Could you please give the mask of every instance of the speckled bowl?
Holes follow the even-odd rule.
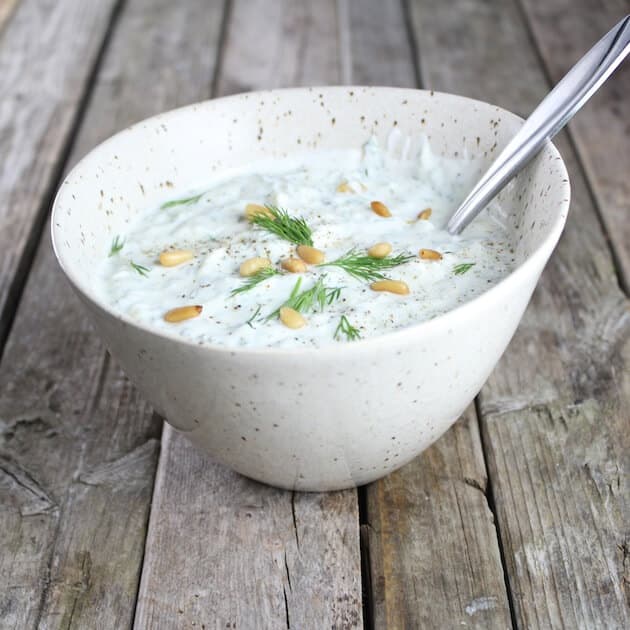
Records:
[[[564,163],[551,143],[501,195],[519,266],[511,275],[477,298],[431,321],[372,339],[315,349],[228,348],[198,345],[140,325],[116,313],[93,294],[93,271],[106,255],[113,236],[124,232],[139,210],[164,198],[166,187],[194,188],[219,170],[266,156],[284,156],[307,149],[359,147],[374,133],[384,143],[394,127],[413,142],[424,134],[438,154],[477,156],[487,164],[521,124],[521,119],[492,105],[446,94],[393,88],[329,87],[251,93],[196,104],[143,121],[107,140],[84,158],[63,182],[54,205],[52,227],[53,244],[60,263],[110,349],[143,394],[169,422],[217,460],[243,474],[272,485],[301,490],[333,490],[367,483],[405,464],[433,442],[459,417],[483,384],[512,337],[541,272],[563,229],[569,206],[569,185]]]

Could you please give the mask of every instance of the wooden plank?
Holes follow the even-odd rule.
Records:
[[[372,567],[371,580],[374,589],[373,610],[375,628],[503,628],[511,627],[510,614],[494,520],[486,496],[487,481],[476,416],[472,407],[446,435],[413,462],[368,488],[368,515],[369,556]]]
[[[118,0],[88,0],[84,2],[73,0],[44,1],[22,0],[0,34],[0,93],[3,97],[0,112],[0,158],[3,166],[0,170],[0,345],[4,341],[36,242],[51,190],[59,174],[58,169],[94,65]],[[11,8],[10,3],[4,5],[7,19]]]
[[[552,403],[501,413],[488,414],[484,429],[488,435],[490,474],[497,479],[498,514],[505,536],[505,546],[509,572],[517,595],[517,614],[524,627],[539,628],[559,627],[574,628],[628,628],[630,617],[627,597],[629,544],[628,520],[629,512],[627,469],[629,465],[627,407],[620,409],[616,401],[610,405],[590,398],[574,405],[564,402]],[[509,468],[514,471],[508,476],[504,471]],[[610,427],[602,430],[601,425],[609,423]]]
[[[0,555],[0,625],[9,628],[126,628],[132,624],[162,424],[108,357],[54,261],[47,231],[41,242],[0,368],[0,527],[3,551]],[[70,163],[77,159],[103,137],[146,115],[203,97],[213,76],[222,11],[222,3],[188,2],[186,11],[166,0],[129,0],[114,31]],[[179,58],[189,59],[185,64],[172,64]]]
[[[217,95],[226,95],[253,90],[298,85],[336,84],[340,82],[339,45],[337,36],[337,10],[335,0],[326,0],[317,3],[286,0],[251,0],[247,3],[236,1],[231,11],[230,24],[226,37],[225,52],[217,88]]]
[[[247,479],[211,462],[171,429],[165,429],[153,503],[142,583],[135,627],[155,629],[195,626],[201,628],[354,628],[361,627],[358,521],[353,492],[319,494],[293,493],[275,489]]]
[[[357,494],[354,490],[326,495],[291,493],[262,486],[213,463],[180,435],[166,427],[153,501],[135,625],[139,628],[207,627],[226,628],[362,628],[360,560]],[[233,3],[218,82],[218,94],[286,84],[337,82],[339,75],[335,2],[318,2],[316,7],[306,0],[277,2],[242,2]]]
[[[630,320],[627,301],[619,290],[610,254],[580,168],[565,136],[557,141],[571,174],[573,191],[572,211],[564,234],[515,337],[480,396],[484,442],[517,624],[524,627],[612,628],[629,626],[627,591],[630,505],[626,487],[630,438],[627,426],[630,391],[628,364],[630,360]],[[519,111],[530,111],[549,88],[516,4],[458,0],[447,6],[435,0],[410,4],[414,31],[421,48],[418,61],[431,88],[465,93]],[[457,24],[448,19],[454,13],[458,15]]]
[[[456,627],[505,628],[511,626],[509,608],[496,531],[486,495],[486,472],[481,449],[475,412],[472,407],[462,419],[433,446],[411,463],[367,489],[366,532],[373,600],[371,606],[375,628],[447,628]],[[371,2],[350,3],[350,32],[352,77],[356,83],[414,86],[417,80],[403,12],[400,3]]]
[[[625,62],[571,123],[569,129],[575,144],[617,260],[623,288],[630,293],[630,223],[628,219],[628,201],[630,197],[630,128],[628,124],[629,110],[627,100],[630,93],[630,64]],[[630,3],[626,0],[608,0],[596,3],[586,0],[555,0],[549,4],[524,0],[522,4],[535,40],[546,68],[553,82],[557,82],[584,53],[594,43],[630,10]]]
[[[401,2],[379,2],[375,0],[360,2],[350,2],[348,6],[349,16],[349,51],[351,78],[355,84],[387,85],[402,87],[415,87],[418,83],[404,15]]]

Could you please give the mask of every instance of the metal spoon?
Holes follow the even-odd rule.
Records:
[[[525,122],[521,128],[499,155],[449,220],[447,230],[452,234],[458,234],[471,222],[492,199],[542,148],[545,143],[561,130],[564,126],[619,65],[630,51],[630,14],[623,19],[586,53],[543,100]]]

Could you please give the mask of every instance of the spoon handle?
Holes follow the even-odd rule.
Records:
[[[630,51],[630,15],[624,18],[600,40],[579,60],[530,115],[518,132],[506,146],[449,220],[447,228],[451,234],[459,234],[507,183],[541,150],[546,141],[552,138],[573,116],[619,65]]]

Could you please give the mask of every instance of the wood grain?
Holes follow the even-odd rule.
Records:
[[[358,521],[352,492],[305,494],[287,492],[256,483],[211,462],[171,429],[166,428],[154,497],[142,584],[135,627],[152,629],[189,627],[224,628],[361,628]]]
[[[348,2],[348,36],[344,39],[348,40],[348,57],[350,61],[350,70],[352,82],[356,84],[388,85],[403,87],[415,87],[418,83],[402,3],[398,2],[380,2],[376,0],[369,0],[362,2]]]
[[[215,627],[220,628],[360,628],[362,623],[359,530],[357,496],[355,490],[327,495],[289,493],[260,485],[211,462],[180,435],[166,427],[152,507],[135,626],[141,628]],[[298,2],[233,2],[218,80],[218,94],[288,84],[337,82],[339,75],[336,22],[337,16],[335,2],[310,3],[305,0]]]
[[[614,628],[628,627],[628,552],[630,505],[626,488],[629,450],[628,413],[630,406],[630,316],[627,301],[618,288],[612,259],[578,161],[564,135],[556,141],[572,177],[573,199],[568,225],[511,345],[481,393],[482,432],[517,624],[527,628]],[[448,5],[428,0],[410,4],[422,73],[433,88],[461,92],[521,112],[530,112],[549,87],[517,5],[459,0]],[[456,24],[448,18],[453,12],[459,16]]]
[[[486,472],[481,449],[475,412],[472,407],[463,418],[433,446],[411,463],[388,477],[368,487],[365,531],[372,589],[372,612],[374,628],[453,628],[457,627],[504,628],[511,626],[509,608],[496,531],[486,495]],[[401,4],[371,1],[350,4],[349,36],[352,77],[357,84],[416,85],[416,72]]]
[[[217,94],[224,95],[259,89],[302,85],[335,84],[340,82],[339,44],[337,34],[337,6],[335,0],[323,0],[317,3],[291,0],[252,0],[245,2],[236,0],[233,4],[230,17],[230,25],[226,37],[224,56],[217,86]]]
[[[0,559],[0,619],[4,628],[123,628],[132,626],[161,429],[161,423],[105,353],[54,260],[45,231],[0,367],[0,529],[3,538]],[[142,117],[201,97],[208,90],[216,57],[222,4],[210,6],[203,0],[188,3],[185,12],[166,0],[130,0],[122,13],[101,68],[70,163],[74,161],[104,137]],[[187,63],[173,63],[184,54]]]
[[[575,144],[617,260],[623,288],[630,294],[630,222],[628,216],[630,201],[630,113],[628,105],[630,90],[630,65],[626,61],[570,123],[569,132]],[[594,43],[630,10],[630,3],[626,0],[607,0],[595,3],[588,0],[558,0],[543,3],[526,0],[522,2],[533,35],[548,73],[555,84],[585,52]]]
[[[22,0],[0,34],[0,157],[2,164],[0,171],[0,346],[4,340],[32,257],[51,191],[59,174],[59,167],[96,60],[118,0],[56,0],[52,1]]]
[[[372,566],[374,628],[507,628],[512,626],[494,520],[486,496],[487,481],[476,417],[472,407],[446,435],[413,462],[368,488],[368,511],[369,558]]]

